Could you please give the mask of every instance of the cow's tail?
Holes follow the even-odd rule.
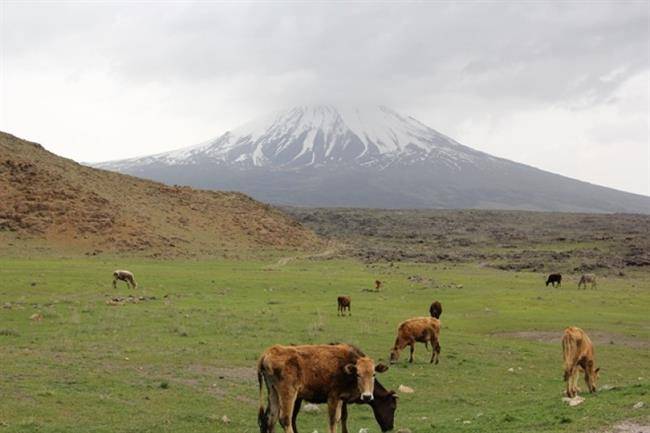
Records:
[[[263,365],[264,355],[258,360],[257,367],[257,375],[259,391],[259,401],[258,420],[258,424],[260,428],[260,433],[266,433],[268,429],[267,415],[264,406],[264,401],[263,384],[265,380],[263,372],[264,367]]]
[[[567,333],[565,333],[562,342],[564,362],[564,380],[567,381],[568,380],[572,370],[573,362],[576,356],[577,352],[577,343],[574,338]]]

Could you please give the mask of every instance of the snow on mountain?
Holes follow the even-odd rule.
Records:
[[[110,169],[123,169],[144,164],[183,165],[201,163],[224,164],[242,167],[263,167],[292,168],[338,164],[368,166],[377,165],[381,167],[398,162],[405,164],[432,158],[449,165],[492,157],[462,145],[411,117],[405,117],[383,106],[365,108],[353,107],[335,107],[331,105],[298,106],[297,107],[269,115],[243,125],[214,139],[189,147],[146,157],[104,163],[97,166]]]

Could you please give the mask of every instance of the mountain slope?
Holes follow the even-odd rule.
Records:
[[[0,132],[0,238],[8,242],[19,239],[27,239],[39,243],[88,251],[142,251],[151,255],[170,256],[181,254],[202,255],[220,254],[226,251],[238,251],[277,248],[309,248],[319,244],[319,240],[313,233],[279,211],[258,202],[240,193],[195,190],[188,187],[173,187],[120,174],[86,167],[48,152],[39,145]]]
[[[410,117],[403,116],[385,107],[357,108],[339,108],[331,106],[301,106],[256,120],[199,145],[147,157],[97,164],[100,167],[175,184],[185,184],[205,188],[232,189],[241,191],[261,200],[281,204],[313,206],[341,206],[395,208],[488,208],[565,211],[650,213],[650,198],[585,183],[483,153],[463,145]]]

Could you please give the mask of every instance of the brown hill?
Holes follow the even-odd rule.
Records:
[[[14,240],[57,248],[87,251],[143,252],[148,255],[160,256],[221,254],[226,251],[253,251],[263,249],[310,249],[320,245],[320,241],[315,234],[281,212],[240,193],[197,190],[187,187],[173,187],[120,174],[87,167],[48,152],[40,145],[0,132],[0,240],[6,245],[15,244]]]

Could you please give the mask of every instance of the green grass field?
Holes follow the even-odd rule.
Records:
[[[355,344],[376,360],[386,360],[400,320],[426,314],[432,299],[443,303],[440,365],[430,365],[423,344],[416,347],[416,363],[408,365],[406,355],[379,378],[386,387],[396,389],[401,383],[415,389],[415,393],[400,395],[395,426],[418,432],[584,432],[597,430],[623,419],[647,419],[650,387],[650,279],[648,273],[626,272],[626,277],[601,279],[597,290],[577,291],[575,281],[565,277],[565,288],[545,288],[542,274],[505,272],[473,265],[409,264],[368,266],[351,260],[297,260],[278,266],[276,259],[265,261],[160,262],[135,259],[120,262],[112,259],[4,259],[0,260],[0,378],[0,432],[257,432],[256,416],[258,395],[254,367],[261,350],[272,344],[346,342]],[[586,397],[584,404],[571,408],[561,402],[563,388],[560,337],[565,326],[579,326],[595,336],[597,364],[602,368],[599,385],[613,388]],[[141,286],[136,292],[157,299],[115,307],[105,304],[111,297],[130,293],[122,282],[115,291],[111,285],[111,271],[116,268],[132,269]],[[380,431],[368,406],[354,406],[350,412],[350,431]],[[301,432],[327,431],[325,410],[318,414],[300,414],[297,424]],[[352,295],[352,317],[336,317],[336,295]],[[377,277],[386,283],[381,293],[365,292]],[[29,320],[37,312],[43,315],[42,321]],[[638,400],[646,403],[644,408],[632,409]]]

